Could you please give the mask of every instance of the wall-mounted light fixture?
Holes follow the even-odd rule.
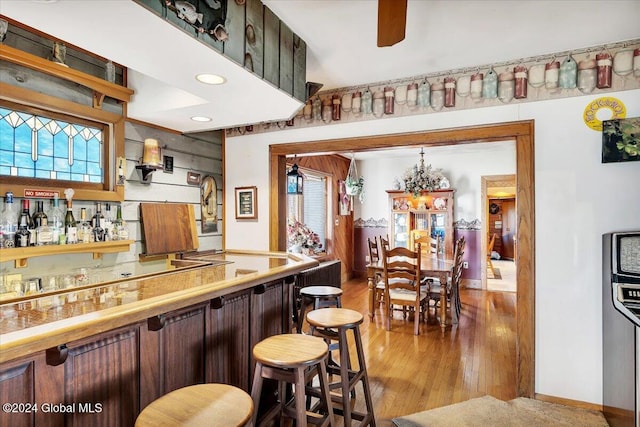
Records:
[[[298,166],[295,162],[291,169],[287,174],[287,194],[299,195],[303,194],[303,177],[302,173],[298,170]]]
[[[161,150],[157,139],[147,138],[144,142],[142,159],[140,159],[136,168],[141,175],[141,182],[146,183],[151,183],[151,176],[153,172],[159,169],[163,169]]]

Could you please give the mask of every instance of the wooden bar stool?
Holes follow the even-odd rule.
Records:
[[[135,427],[188,426],[192,427],[209,426],[244,426],[252,418],[254,405],[250,395],[244,391],[234,386],[223,384],[199,384],[178,389],[162,396],[149,404],[139,415],[135,423]]]
[[[309,302],[313,302],[314,309],[330,307],[341,307],[341,298],[343,291],[339,288],[332,286],[310,286],[300,289],[300,312],[298,319],[299,324],[296,328],[298,333],[302,333],[302,326],[304,322],[306,308]]]
[[[335,425],[332,404],[329,391],[326,362],[328,354],[328,347],[322,338],[299,334],[283,334],[269,337],[256,344],[253,349],[253,355],[256,360],[256,364],[251,395],[255,408],[259,407],[263,378],[274,379],[279,382],[279,403],[264,415],[259,425],[264,425],[277,415],[285,415],[295,420],[297,427],[305,427],[309,423],[320,426]],[[319,378],[320,390],[318,396],[320,400],[308,411],[305,404],[307,390],[311,388],[307,386],[317,374]],[[294,397],[286,402],[285,387],[287,383],[294,384]],[[257,425],[257,410],[252,419],[253,425]]]
[[[359,326],[363,321],[362,314],[353,310],[341,308],[324,308],[311,311],[306,316],[310,325],[315,328],[316,335],[338,341],[338,347],[340,355],[340,361],[339,366],[328,366],[328,373],[340,376],[340,382],[330,384],[330,389],[341,388],[341,396],[331,396],[343,405],[334,409],[335,413],[343,416],[345,426],[351,426],[352,419],[361,421],[360,426],[375,426],[375,420],[370,388],[365,363],[365,359]],[[353,411],[350,404],[350,398],[359,382],[362,382],[366,407],[366,413]],[[351,366],[347,336],[348,331],[352,332],[354,338],[358,364],[358,370],[353,370]]]

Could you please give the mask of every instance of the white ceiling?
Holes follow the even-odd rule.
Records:
[[[575,0],[523,1],[408,0],[407,39],[392,47],[376,48],[377,1],[371,0],[262,0],[270,9],[307,43],[307,80],[324,84],[324,89],[352,86],[477,66],[639,38],[640,1],[579,1]],[[129,85],[136,93],[128,109],[129,117],[184,132],[194,132],[283,119],[292,116],[302,105],[298,102],[130,0],[1,0],[0,7],[1,14],[116,62],[129,68]],[[227,77],[227,84],[220,86],[204,86],[193,79],[199,72],[213,72]],[[189,119],[195,115],[212,117],[212,122],[200,124]]]

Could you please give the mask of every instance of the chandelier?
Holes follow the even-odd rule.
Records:
[[[420,156],[420,162],[411,168],[407,169],[403,177],[406,193],[413,193],[413,195],[417,197],[421,191],[433,191],[441,189],[441,183],[445,178],[442,173],[441,169],[433,169],[431,165],[425,166],[424,159],[424,151],[421,147]]]

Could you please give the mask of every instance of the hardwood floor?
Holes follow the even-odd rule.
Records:
[[[385,331],[381,309],[377,310],[374,320],[370,322],[367,312],[367,292],[366,279],[356,279],[343,283],[342,307],[356,310],[366,315],[361,330],[377,426],[391,426],[391,418],[446,405],[489,394],[499,399],[508,400],[516,397],[515,311],[516,305],[516,294],[507,292],[490,292],[478,290],[462,290],[461,295],[463,305],[459,325],[447,329],[443,338],[436,319],[432,312],[428,323],[421,322],[420,336],[413,336],[413,320],[403,319],[400,311],[394,315],[391,331]],[[362,388],[357,386],[356,409],[363,410]]]

